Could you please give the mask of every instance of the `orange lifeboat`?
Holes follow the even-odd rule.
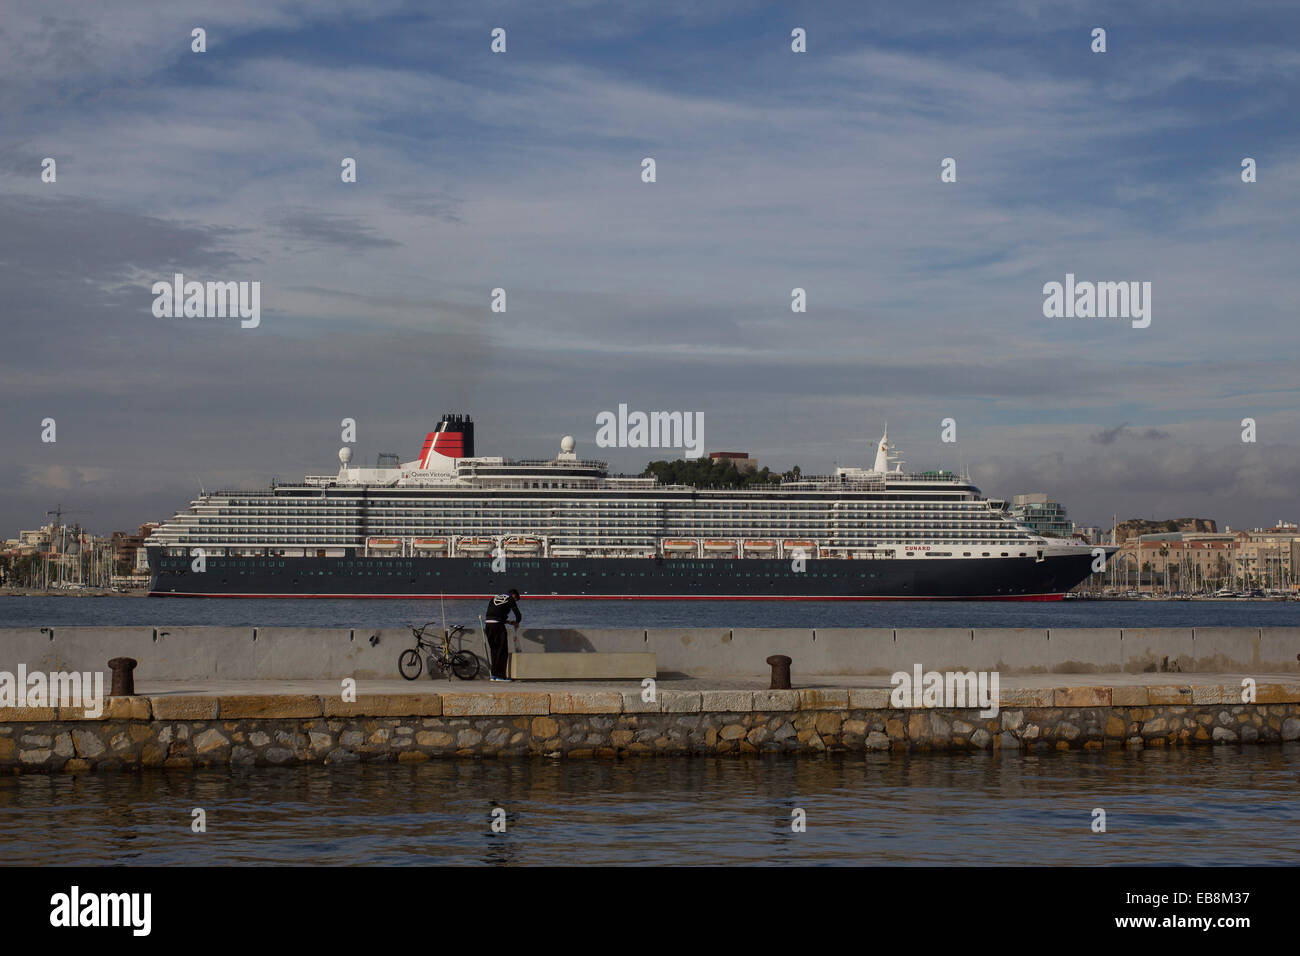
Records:
[[[706,540],[703,545],[705,551],[712,552],[734,552],[736,549],[736,542],[729,540]]]
[[[495,546],[494,540],[490,538],[474,537],[460,538],[456,543],[457,550],[464,552],[489,552],[493,550]]]
[[[373,537],[368,539],[367,546],[369,550],[395,550],[399,549],[401,545],[401,540],[394,538],[387,538]]]
[[[784,552],[788,555],[797,550],[803,552],[809,557],[813,557],[817,555],[818,549],[816,542],[804,540],[786,540],[783,543]]]
[[[519,536],[505,538],[503,548],[508,552],[534,553],[540,550],[541,546],[541,540],[535,537]]]
[[[412,543],[415,550],[422,551],[446,551],[448,544],[447,539],[443,538],[415,538]]]
[[[665,539],[662,543],[662,548],[665,553],[684,553],[682,552],[696,553],[697,549],[697,543],[691,540],[675,539]]]
[[[771,540],[748,540],[744,542],[744,548],[746,552],[762,553],[766,554],[776,551],[776,543]]]

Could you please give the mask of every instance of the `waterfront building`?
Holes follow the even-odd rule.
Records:
[[[54,530],[54,525],[50,524],[35,530],[23,530],[19,531],[18,546],[19,554],[28,555],[44,553],[50,551]]]
[[[161,525],[157,522],[148,522],[139,526],[136,532],[114,531],[111,536],[113,561],[117,566],[126,568],[135,573],[148,573],[147,553],[143,549],[144,541]]]
[[[1069,538],[1073,532],[1073,524],[1068,518],[1065,508],[1058,502],[1050,500],[1044,493],[1017,494],[1013,497],[1010,512],[1012,518],[1035,533],[1048,537]]]
[[[1295,570],[1300,552],[1300,528],[1280,522],[1276,528],[1234,532],[1208,533],[1175,532],[1143,535],[1125,541],[1111,561],[1114,567],[1113,584],[1118,587],[1158,593],[1199,592],[1210,590],[1294,590],[1296,586]]]
[[[756,473],[758,469],[757,461],[751,458],[747,453],[739,452],[727,452],[711,452],[708,456],[712,461],[725,460],[730,461],[741,473]]]
[[[1300,551],[1300,529],[1296,524],[1279,521],[1273,528],[1236,532],[1236,571],[1238,579],[1247,587],[1275,590],[1293,590],[1296,586],[1296,559]]]

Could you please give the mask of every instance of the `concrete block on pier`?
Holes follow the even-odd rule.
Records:
[[[1111,702],[1114,707],[1145,707],[1151,702],[1147,686],[1123,685],[1116,685],[1111,688]]]
[[[1124,628],[1122,632],[1122,671],[1130,673],[1175,673],[1193,670],[1195,652],[1192,628]]]
[[[310,718],[323,716],[322,703],[319,697],[312,695],[281,694],[277,695],[232,695],[219,697],[218,716],[223,720],[235,720],[247,718]]]
[[[617,714],[622,712],[622,694],[618,692],[579,692],[575,693],[550,693],[550,714]]]
[[[1122,629],[1117,628],[1051,628],[1048,632],[1048,641],[1045,651],[1046,668],[1041,670],[1038,660],[1030,667],[1025,666],[1009,669],[1010,673],[1114,673],[1123,671]]]
[[[703,690],[701,694],[701,708],[703,712],[734,713],[752,712],[754,703],[754,695],[753,691],[733,690]]]
[[[244,654],[219,660],[217,676],[222,678],[256,680],[284,680],[301,679],[311,674],[350,676],[360,676],[358,664],[364,656],[373,656],[378,664],[378,648],[353,640],[352,630],[344,628],[315,628],[265,627],[256,629],[254,638]],[[390,647],[382,677],[392,676],[396,669],[396,654]],[[363,653],[362,647],[371,654]]]
[[[136,682],[198,677],[228,677],[232,679],[245,679],[249,656],[252,652],[254,627],[166,626],[154,629],[158,640],[138,656],[131,654],[140,662],[134,673]]]
[[[1262,683],[1257,685],[1256,691],[1255,702],[1260,704],[1279,703],[1288,703],[1300,701],[1300,683],[1296,682],[1286,683]],[[1224,688],[1233,692],[1232,703],[1245,703],[1241,698],[1243,688],[1239,684],[1231,688]]]
[[[216,720],[219,712],[219,700],[218,696],[178,694],[170,695],[154,696],[150,698],[151,711],[154,719],[162,721],[171,720]]]
[[[849,710],[884,710],[892,707],[892,688],[850,688],[849,693]]]
[[[1193,701],[1193,690],[1191,684],[1185,685],[1149,685],[1147,688],[1150,705],[1190,705]]]
[[[20,664],[25,666],[28,672],[87,671],[104,673],[106,688],[110,680],[107,661],[115,657],[132,657],[141,663],[135,672],[136,680],[152,678],[165,652],[155,643],[155,629],[143,627],[113,627],[53,626],[43,630],[39,627],[7,628],[0,631],[0,670],[15,672]],[[146,661],[150,661],[150,670],[144,667]]]
[[[1228,685],[1206,684],[1194,684],[1191,688],[1193,705],[1212,704],[1227,704],[1242,703],[1241,696],[1241,689]]]
[[[1051,644],[1048,631],[1044,629],[1022,628],[978,628],[971,631],[971,646],[970,669],[1003,673],[1037,673],[1050,671],[1056,659],[1055,649]]]
[[[554,654],[561,653],[635,653],[647,651],[646,632],[641,629],[534,628],[521,627],[518,633],[519,641],[519,652],[523,654],[538,653]],[[512,631],[511,642],[512,651],[515,644]]]
[[[57,719],[61,721],[148,721],[153,718],[149,698],[140,696],[127,696],[125,697],[104,697],[98,715],[87,709],[84,701],[78,705],[57,705]],[[9,718],[17,708],[0,708],[0,717]],[[39,708],[46,711],[54,708]]]
[[[923,671],[971,670],[990,669],[993,662],[988,653],[975,646],[972,629],[944,628],[897,628],[895,632],[895,655],[900,664],[895,670],[911,672],[916,664],[921,664]]]
[[[792,689],[788,690],[779,689],[775,690],[754,691],[754,710],[762,712],[794,711],[799,709],[799,691]]]
[[[893,628],[817,628],[812,635],[812,640],[797,654],[786,652],[793,658],[792,679],[799,680],[810,675],[888,675],[905,668],[896,648]]]
[[[1111,706],[1111,688],[1103,686],[1083,686],[1079,687],[1070,687],[1054,688],[1052,706],[1063,708],[1082,708],[1105,707]]]
[[[798,690],[798,710],[825,710],[848,711],[850,702],[850,692],[848,688],[830,689],[811,688]]]
[[[621,692],[623,713],[661,713],[661,703],[656,693],[653,699],[647,700],[647,691],[643,690]]]
[[[669,673],[689,674],[693,676],[716,676],[738,673],[760,673],[766,666],[761,664],[757,670],[751,669],[737,653],[730,629],[706,629],[650,629],[646,631],[646,650],[654,654],[660,670]],[[745,657],[758,650],[745,650]]]
[[[508,677],[523,680],[576,680],[595,679],[618,680],[636,680],[656,677],[656,658],[654,653],[530,653],[512,654],[509,659]]]
[[[441,696],[437,694],[414,694],[359,694],[355,701],[345,701],[339,696],[320,696],[323,717],[355,717],[360,716],[383,717],[440,716],[442,712]]]
[[[698,691],[670,691],[661,691],[657,694],[661,713],[699,713],[702,708],[702,693]]]
[[[443,716],[528,716],[550,714],[550,695],[546,693],[530,692],[499,692],[495,693],[449,693],[441,694]]]
[[[1195,627],[1193,631],[1193,650],[1190,670],[1201,672],[1218,672],[1249,671],[1257,669],[1260,661],[1260,629],[1244,627]]]
[[[1270,627],[1261,629],[1260,636],[1258,669],[1264,672],[1300,673],[1300,627]]]
[[[999,704],[1002,709],[1021,708],[1038,708],[1054,706],[1055,694],[1055,688],[999,688]]]

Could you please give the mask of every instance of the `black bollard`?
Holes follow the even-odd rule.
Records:
[[[119,657],[109,660],[108,665],[112,673],[112,682],[109,696],[114,697],[134,696],[135,692],[134,685],[133,672],[138,662],[133,658]]]
[[[792,661],[790,657],[782,655],[771,655],[766,660],[772,669],[770,689],[791,689],[791,675],[790,670]]]

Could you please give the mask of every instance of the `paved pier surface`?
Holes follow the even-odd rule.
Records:
[[[357,680],[357,695],[503,695],[523,692],[553,694],[640,693],[641,681],[525,681],[501,682],[393,679],[395,680]],[[1247,677],[1259,684],[1300,685],[1295,674],[1115,673],[1111,674],[1072,674],[1000,675],[1000,690],[1098,687],[1199,686],[1229,686],[1240,688]],[[340,680],[197,681],[136,681],[137,696],[213,695],[218,696],[256,695],[260,696],[301,695],[341,697]],[[659,677],[656,682],[659,691],[768,690],[768,681],[739,679]],[[889,678],[884,676],[817,676],[815,680],[800,681],[796,674],[792,682],[794,689],[893,689]]]
[[[792,657],[795,680],[823,682],[863,676],[884,678],[920,663],[927,670],[996,671],[1003,675],[1207,674],[1258,673],[1300,675],[1300,627],[1240,628],[859,628],[855,629],[725,628],[646,629],[522,628],[517,646],[523,654],[570,653],[653,653],[659,674],[765,684],[770,672],[765,662],[773,653]],[[397,656],[414,643],[409,630],[384,628],[198,627],[55,627],[0,628],[0,670],[13,670],[22,662],[29,671],[102,670],[113,656],[137,659],[136,681],[188,680],[197,677],[233,680],[398,679]],[[482,635],[471,631],[460,645],[481,658],[485,651]]]

